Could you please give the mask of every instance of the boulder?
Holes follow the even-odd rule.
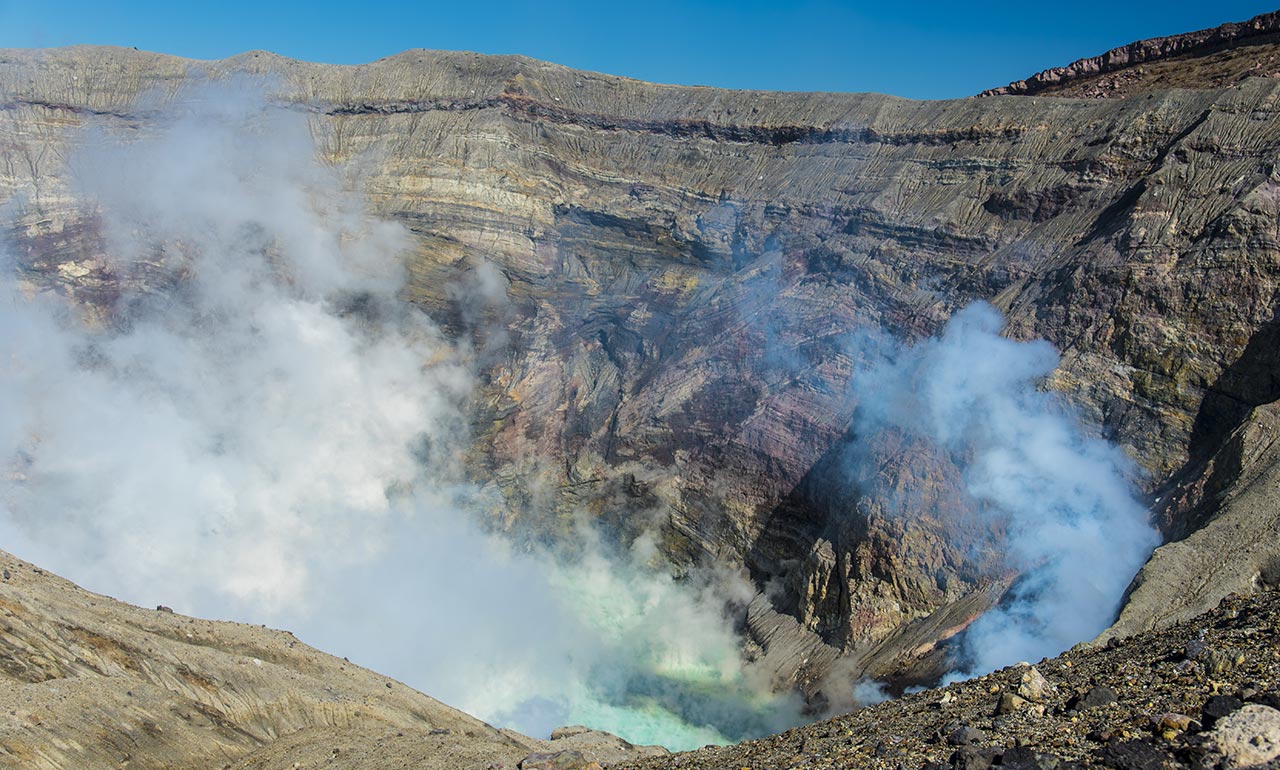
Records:
[[[1249,704],[1221,719],[1208,737],[1208,742],[1222,759],[1224,766],[1235,768],[1248,768],[1258,766],[1280,758],[1280,711],[1260,704]]]

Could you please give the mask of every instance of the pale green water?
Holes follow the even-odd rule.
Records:
[[[642,745],[659,744],[673,751],[683,751],[701,747],[708,744],[724,745],[733,742],[714,728],[692,724],[654,702],[642,707],[620,707],[597,700],[585,700],[577,703],[571,712],[571,722],[605,730],[618,735],[633,743]]]
[[[612,732],[636,744],[660,744],[672,750],[686,750],[710,744],[725,744],[783,729],[801,721],[799,703],[794,696],[773,694],[766,680],[743,664],[740,639],[723,610],[727,597],[742,596],[743,586],[731,578],[716,579],[702,586],[686,584],[645,566],[643,547],[632,553],[630,563],[621,564],[602,555],[602,549],[588,549],[580,560],[557,571],[551,581],[588,643],[589,662],[580,660],[574,681],[555,698],[566,705],[569,722]]]

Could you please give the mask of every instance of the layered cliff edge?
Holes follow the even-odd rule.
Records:
[[[1211,29],[1138,41],[1059,67],[1051,68],[1005,86],[984,91],[981,96],[1014,95],[1038,95],[1089,98],[1117,98],[1169,88],[1205,88],[1230,86],[1248,77],[1275,77],[1280,74],[1280,11],[1262,14],[1243,22],[1227,23]]]
[[[932,334],[956,309],[982,298],[1006,312],[1014,338],[1046,337],[1064,353],[1051,384],[1143,466],[1153,507],[1170,542],[1187,542],[1231,510],[1258,532],[1249,504],[1275,460],[1267,450],[1266,405],[1280,398],[1273,362],[1280,247],[1280,84],[1267,78],[1211,80],[1106,101],[1012,96],[920,103],[876,95],[781,94],[653,85],[512,57],[412,51],[356,68],[309,64],[257,52],[205,63],[114,48],[0,52],[0,196],[16,213],[6,238],[32,282],[74,295],[88,305],[110,303],[111,285],[94,219],[69,188],[63,164],[84,124],[144,130],[154,115],[141,95],[162,101],[189,78],[247,72],[270,77],[279,99],[309,113],[325,159],[353,170],[376,212],[408,226],[415,236],[408,296],[458,336],[498,340],[475,411],[474,476],[501,495],[506,525],[550,532],[563,511],[595,511],[624,537],[639,517],[659,523],[661,549],[678,570],[708,560],[747,568],[758,585],[783,589],[754,603],[748,619],[758,639],[788,639],[773,650],[781,680],[815,681],[809,659],[846,657],[867,675],[891,677],[936,666],[935,646],[996,600],[1011,575],[988,569],[936,519],[879,516],[873,491],[831,481],[857,402],[848,398],[849,332],[870,323],[909,341]],[[1263,539],[1240,574],[1194,572],[1204,590],[1167,592],[1141,604],[1143,586],[1169,585],[1176,569],[1151,567],[1132,592],[1126,631],[1165,623],[1213,606],[1222,595],[1270,581],[1276,544]],[[488,262],[502,272],[506,297],[477,324],[444,289]],[[889,452],[885,462],[907,463],[935,493],[956,487],[958,470],[938,458]]]

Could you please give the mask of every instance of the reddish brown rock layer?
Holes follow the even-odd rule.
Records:
[[[1275,77],[1280,70],[1280,12],[1271,12],[1237,23],[1228,23],[1211,29],[1133,42],[1100,55],[1078,60],[1065,66],[1052,68],[1005,86],[984,91],[981,96],[1016,95],[1044,95],[1091,98],[1115,98],[1166,88],[1215,88],[1230,85],[1247,76]]]

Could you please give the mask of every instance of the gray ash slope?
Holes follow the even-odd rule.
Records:
[[[166,610],[134,607],[85,590],[30,563],[0,551],[0,722],[0,767],[48,770],[68,768],[312,768],[409,767],[451,770],[517,762],[529,754],[573,749],[589,759],[611,760],[664,750],[656,747],[634,747],[606,734],[582,732],[552,743],[495,728],[389,678],[310,647],[289,633],[245,624],[196,619]]]

